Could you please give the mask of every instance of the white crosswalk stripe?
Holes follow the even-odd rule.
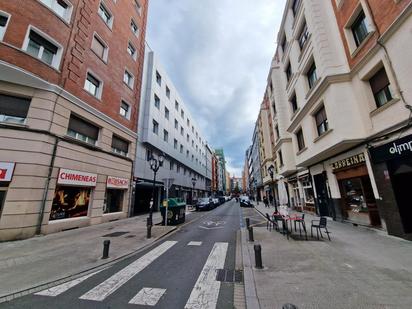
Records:
[[[201,246],[202,244],[202,242],[200,241],[191,241],[186,245],[191,246]]]
[[[217,269],[222,269],[224,266],[228,247],[228,243],[216,242],[202,270],[187,302],[184,308],[187,309],[212,309],[216,308],[220,287],[220,282],[216,280],[216,275]]]
[[[77,285],[96,274],[102,271],[103,270],[99,270],[99,271],[94,272],[81,277],[64,283],[42,291],[35,293],[35,295],[48,296],[54,297],[61,294],[71,288]]]
[[[97,286],[80,297],[80,299],[99,301],[101,301],[114,292],[133,277],[144,269],[160,256],[178,242],[176,241],[166,241],[129,265],[118,272]]]
[[[142,288],[129,302],[129,304],[145,305],[150,306],[155,306],[160,299],[166,291],[166,289],[150,288]]]

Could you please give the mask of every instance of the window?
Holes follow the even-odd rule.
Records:
[[[0,94],[0,122],[9,122],[23,124],[25,121],[30,105],[30,99],[23,98],[11,96]]]
[[[182,126],[180,129],[180,133],[183,137],[184,133],[184,130]]]
[[[72,114],[70,117],[67,134],[68,135],[76,139],[90,144],[95,145],[98,138],[99,131],[98,127]]]
[[[5,34],[8,23],[10,17],[11,16],[6,13],[0,11],[0,41],[2,41]]]
[[[62,18],[68,22],[70,21],[70,17],[72,9],[72,7],[68,1],[62,0],[40,0],[41,2],[49,8],[55,13]]]
[[[181,113],[181,117],[184,118],[184,112],[182,108]]]
[[[121,212],[123,208],[123,205],[125,190],[111,189],[107,189],[105,193],[105,195],[103,207],[103,213],[107,214],[108,213],[112,213]]]
[[[192,146],[194,149],[194,140],[192,140]]]
[[[290,62],[289,62],[286,68],[285,72],[287,79],[288,83],[289,82],[292,74],[292,71]]]
[[[276,136],[276,140],[278,140],[280,137],[279,128],[277,124],[275,127]]]
[[[87,76],[85,82],[84,89],[91,94],[97,98],[100,98],[101,94],[102,83],[95,77],[90,73],[87,73]]]
[[[124,76],[123,80],[124,82],[128,87],[133,89],[134,85],[134,79],[133,75],[126,70],[125,69]]]
[[[113,17],[109,10],[106,7],[103,3],[102,1],[99,6],[98,13],[105,23],[109,28],[112,28],[113,21]]]
[[[187,150],[186,152],[186,156],[188,159],[189,155],[189,150]]]
[[[190,121],[188,117],[187,119],[187,125],[189,128],[190,125]]]
[[[167,98],[171,99],[170,98],[170,88],[169,90],[168,86],[166,86],[166,94]]]
[[[187,142],[189,142],[189,140],[190,138],[188,133],[186,137]]]
[[[128,119],[130,119],[130,108],[129,104],[125,103],[127,102],[121,101],[120,110],[120,115]]]
[[[160,109],[160,99],[155,93],[154,95],[154,104],[156,108]]]
[[[166,119],[169,119],[169,111],[167,107],[165,107],[165,115],[164,115]]]
[[[294,93],[290,100],[290,103],[293,115],[297,110],[298,108],[296,94]]]
[[[307,73],[307,77],[310,90],[314,86],[318,78],[317,79],[316,67],[315,62],[313,62]]]
[[[146,161],[150,161],[153,156],[153,154],[152,150],[148,149],[146,149]]]
[[[175,109],[177,112],[179,108],[179,104],[176,100],[175,102]]]
[[[275,101],[274,101],[272,105],[274,116],[275,114],[276,116],[277,112]]]
[[[178,142],[175,138],[174,140],[174,149],[177,149],[178,147]]]
[[[61,49],[55,44],[51,42],[36,31],[30,30],[26,48],[25,49],[27,53],[34,57],[39,59],[48,64],[56,68],[59,66],[60,59]]]
[[[283,166],[284,165],[282,151],[280,150],[279,149],[278,154],[279,162],[280,166]]]
[[[351,27],[352,32],[357,47],[364,41],[368,34],[368,31],[366,23],[366,19],[365,15],[363,11],[361,11],[358,16],[353,23]]]
[[[284,54],[286,50],[285,51],[286,47],[286,36],[285,33],[281,41],[281,46],[283,54]]]
[[[296,15],[298,11],[300,6],[301,0],[294,0],[292,6],[292,11],[294,16],[296,16]]]
[[[102,39],[100,39],[96,34],[93,36],[91,48],[94,53],[100,58],[105,61],[107,61],[107,57],[108,51],[107,45],[104,43]]]
[[[132,44],[130,41],[128,44],[127,51],[130,56],[135,60],[136,60],[137,56],[136,49]]]
[[[130,24],[131,30],[133,33],[133,34],[137,36],[138,34],[138,27],[136,23],[133,19],[131,19],[131,23]]]
[[[305,21],[301,31],[299,35],[298,41],[301,51],[305,45],[306,41],[307,42],[309,35],[309,33],[307,25]]]
[[[159,72],[157,70],[156,72],[156,81],[159,86],[161,86],[161,82],[162,78]]]
[[[152,121],[153,125],[153,129],[152,132],[157,135],[158,135],[159,126],[158,122],[153,119]]]
[[[137,13],[140,15],[141,15],[141,9],[142,9],[140,4],[139,1],[135,0],[135,6],[134,4]]]
[[[296,135],[298,147],[299,151],[302,150],[305,146],[304,138],[302,129],[300,129],[300,130],[296,132]]]
[[[170,161],[170,170],[173,170],[174,168],[174,162],[172,161]]]
[[[194,133],[194,126],[192,126],[192,133]]]
[[[318,135],[319,136],[326,132],[328,129],[328,122],[326,112],[324,106],[322,106],[322,108],[314,115],[317,129]]]
[[[112,146],[112,152],[125,156],[127,156],[128,152],[129,142],[126,141],[117,136],[113,135],[112,139],[112,143],[111,148]]]
[[[389,86],[390,85],[385,69],[382,67],[369,81],[375,100],[376,104],[378,108],[382,106],[386,103],[392,100],[392,95]]]
[[[180,153],[183,153],[183,145],[180,145]]]
[[[181,165],[177,164],[177,173],[180,173],[180,166]]]
[[[168,132],[169,131],[165,130],[162,132],[164,133],[163,138],[165,142],[168,142]]]
[[[178,122],[175,118],[175,128],[177,131],[179,124],[178,126]]]

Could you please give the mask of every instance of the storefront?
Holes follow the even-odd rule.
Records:
[[[111,176],[107,176],[106,189],[104,202],[103,209],[103,213],[106,214],[121,212],[123,211],[127,196],[126,192],[129,187],[129,179]]]
[[[49,221],[65,219],[84,217],[88,216],[89,207],[92,202],[92,190],[96,187],[97,179],[97,175],[95,174],[79,171],[60,168],[58,175],[57,183],[52,204]]]
[[[367,168],[365,154],[363,153],[359,153],[352,156],[336,161],[331,164],[332,171],[335,175],[339,188],[341,196],[340,205],[340,209],[342,218],[357,224],[379,227],[381,226],[381,221],[373,191]]]
[[[372,165],[379,193],[381,198],[378,202],[378,206],[383,215],[388,233],[394,235],[406,238],[412,240],[412,209],[410,200],[412,177],[412,134],[402,138],[394,140],[386,144],[371,148],[370,153],[373,165]]]
[[[0,216],[1,216],[9,184],[11,182],[15,166],[15,163],[9,162],[0,162]]]
[[[292,177],[288,178],[289,185],[291,194],[290,201],[291,199],[291,206],[295,209],[299,211],[303,211],[313,213],[315,213],[315,203],[314,192],[311,181],[307,172],[305,174],[299,175]]]

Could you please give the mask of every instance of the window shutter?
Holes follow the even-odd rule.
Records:
[[[389,85],[389,81],[384,68],[382,68],[369,80],[373,93],[375,94],[384,88]]]
[[[327,120],[326,111],[325,113],[325,109],[323,106],[316,114],[315,116],[316,120],[316,125],[318,126],[323,123],[323,122]]]
[[[29,108],[31,100],[30,99],[15,97],[14,96],[2,95],[0,93],[0,114],[11,116],[15,117],[26,118]]]
[[[94,139],[97,140],[98,138],[99,128],[77,117],[73,115],[71,115],[69,122],[69,129]]]
[[[123,140],[123,139],[116,137],[118,136],[113,136],[112,141],[112,148],[115,148],[124,152],[124,153],[128,153],[128,147],[129,143],[128,142]]]
[[[35,32],[34,31],[30,31],[30,35],[29,36],[30,40],[31,40],[40,45],[54,54],[56,54],[58,49],[58,47],[51,43]]]
[[[93,37],[92,44],[92,50],[101,58],[103,58],[104,54],[105,47],[104,45],[97,37]]]

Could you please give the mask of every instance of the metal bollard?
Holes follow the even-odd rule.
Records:
[[[249,229],[249,241],[252,242],[254,241],[253,232],[253,227],[249,227],[248,231]]]
[[[258,269],[262,269],[263,267],[262,263],[261,250],[261,245],[257,244],[258,245],[254,245],[255,259],[255,267]]]
[[[147,228],[147,237],[148,239],[151,238],[151,230],[152,226],[150,225],[148,225]]]
[[[248,218],[245,219],[246,223],[246,228],[249,229],[250,225],[250,219]]]
[[[298,307],[292,304],[288,303],[286,305],[285,303],[282,307],[282,309],[298,309]]]
[[[109,256],[109,250],[110,244],[110,240],[104,240],[103,245],[103,252],[102,259],[107,259]]]

